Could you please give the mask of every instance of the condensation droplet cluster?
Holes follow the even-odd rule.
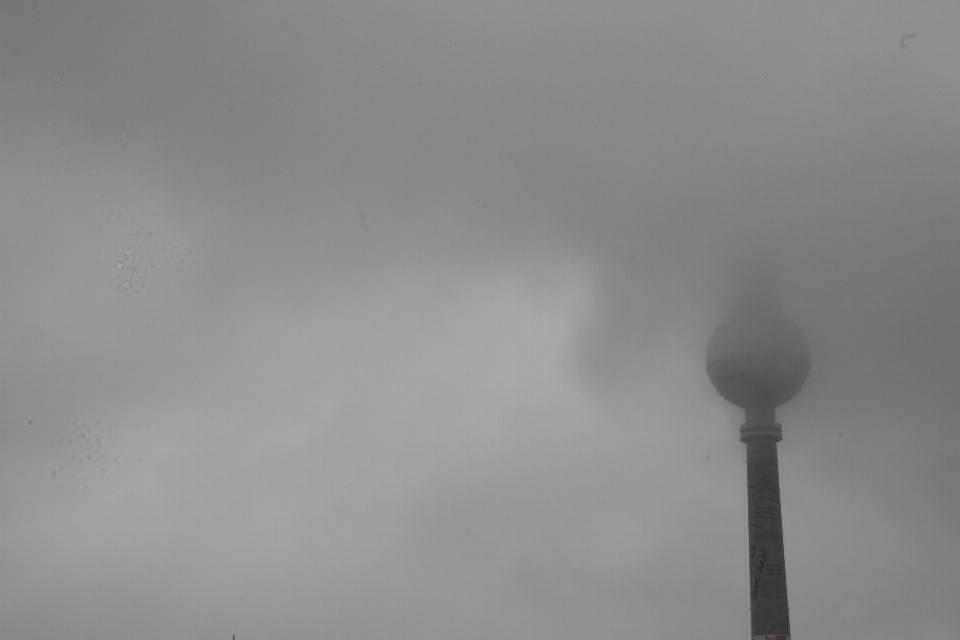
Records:
[[[58,438],[57,443],[63,455],[67,460],[62,464],[51,466],[49,477],[53,480],[63,480],[72,473],[79,477],[82,487],[86,489],[91,478],[97,475],[104,475],[118,464],[118,458],[113,450],[115,445],[110,441],[114,430],[100,421],[89,421],[74,419],[66,433]]]
[[[128,294],[139,294],[145,291],[153,277],[182,252],[182,246],[178,239],[171,236],[164,227],[162,211],[154,200],[146,200],[142,202],[124,202],[111,211],[104,208],[104,216],[109,215],[111,240],[117,244],[117,257],[113,264],[115,268],[118,292]],[[126,192],[120,200],[127,200]]]

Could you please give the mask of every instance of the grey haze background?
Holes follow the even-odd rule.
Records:
[[[8,638],[623,638],[744,637],[748,633],[744,474],[739,412],[719,399],[703,371],[704,349],[742,257],[769,250],[777,255],[785,308],[808,332],[814,370],[800,396],[780,410],[782,492],[794,637],[955,639],[960,623],[960,246],[960,10],[954,3],[858,3],[270,2],[2,2],[2,335],[2,629]]]

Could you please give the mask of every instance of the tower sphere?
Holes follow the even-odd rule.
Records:
[[[706,368],[710,379],[720,395],[730,403],[743,408],[773,408],[785,403],[797,394],[805,382],[810,366],[810,354],[806,338],[797,324],[782,314],[777,306],[736,311],[716,327],[708,343],[706,357]]]

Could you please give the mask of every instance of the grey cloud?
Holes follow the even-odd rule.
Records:
[[[88,2],[55,9],[23,2],[3,8],[2,308],[3,542],[4,622],[18,637],[83,636],[565,637],[745,633],[740,417],[715,394],[702,368],[706,340],[734,295],[736,266],[755,252],[774,255],[783,305],[809,337],[814,364],[803,392],[780,410],[787,569],[796,634],[943,637],[956,626],[957,475],[958,245],[956,12],[947,8],[756,7],[678,3],[627,5],[448,3],[231,5],[217,2],[151,5]],[[65,441],[73,420],[103,426],[102,441],[116,451],[104,473],[81,471]]]

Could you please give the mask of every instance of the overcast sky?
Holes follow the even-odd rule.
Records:
[[[956,3],[401,2],[24,2],[2,0],[0,383],[0,624],[4,638],[269,638],[524,639],[748,637],[746,487],[740,411],[718,397],[704,371],[705,344],[722,315],[743,256],[775,255],[785,311],[807,332],[812,372],[799,396],[778,410],[785,549],[794,638],[953,640],[960,634],[960,10]]]

